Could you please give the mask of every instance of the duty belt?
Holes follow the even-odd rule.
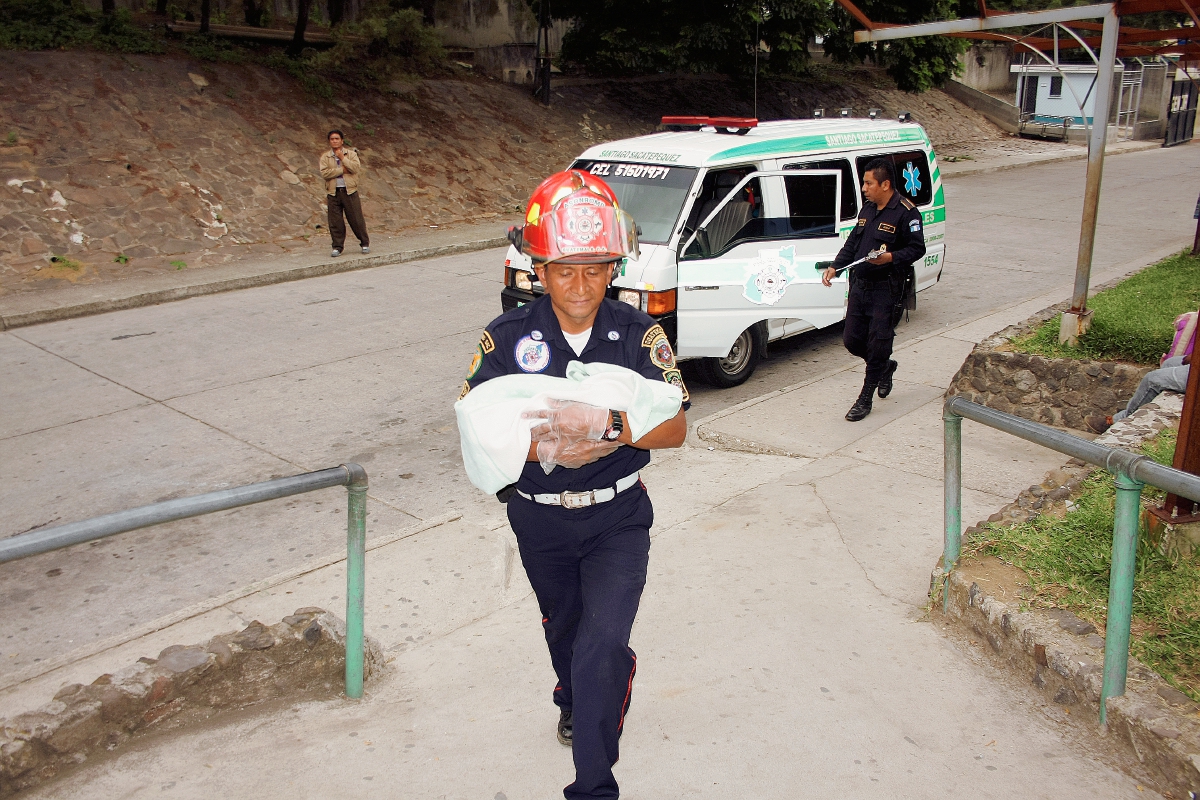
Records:
[[[620,493],[630,488],[638,483],[640,479],[640,472],[636,472],[617,481],[615,486],[604,488],[579,492],[565,491],[555,494],[542,494],[530,495],[517,489],[517,492],[521,497],[539,504],[560,506],[569,509],[578,509],[613,500]]]

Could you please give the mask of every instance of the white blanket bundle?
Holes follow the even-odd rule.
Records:
[[[608,364],[570,361],[564,378],[534,374],[506,375],[486,381],[455,403],[464,466],[473,485],[488,493],[494,493],[518,479],[525,464],[531,440],[530,430],[541,420],[524,418],[524,412],[548,409],[547,398],[575,401],[624,412],[627,426],[635,442],[652,429],[676,416],[683,402],[680,388],[659,380],[651,380],[627,368]]]

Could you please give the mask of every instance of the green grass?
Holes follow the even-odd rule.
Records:
[[[170,262],[171,267],[172,265],[177,270],[181,270],[187,268],[187,262],[180,260],[174,260]]]
[[[1096,470],[1085,482],[1080,496],[1063,519],[1046,515],[1012,527],[990,525],[967,546],[968,553],[994,556],[1025,571],[1030,580],[1030,606],[1066,608],[1103,630],[1107,612],[1115,493],[1113,477],[1104,470]],[[1200,700],[1200,554],[1171,558],[1163,555],[1149,542],[1143,530],[1139,538],[1133,601],[1131,653],[1195,700]],[[1175,430],[1167,429],[1143,446],[1142,451],[1161,463],[1170,464],[1175,444]],[[1148,487],[1143,495],[1146,505],[1160,503],[1163,492]]]
[[[1087,304],[1094,312],[1091,330],[1079,339],[1079,346],[1075,348],[1058,344],[1059,316],[1049,320],[1032,333],[1011,342],[1014,350],[1056,358],[1081,358],[1155,364],[1171,344],[1174,333],[1174,320],[1182,313],[1200,308],[1200,257],[1191,256],[1186,251],[1162,260],[1113,287],[1096,294]]]
[[[77,271],[83,267],[81,263],[65,256],[56,255],[52,255],[50,261],[56,266]]]

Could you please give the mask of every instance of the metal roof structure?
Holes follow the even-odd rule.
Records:
[[[853,32],[856,44],[937,35],[963,38],[1006,41],[1058,67],[1057,51],[1065,46],[1058,30],[1067,32],[1066,46],[1084,48],[1096,64],[1097,72],[1094,118],[1105,123],[1091,125],[1082,218],[1075,281],[1070,310],[1063,314],[1059,341],[1073,343],[1090,327],[1091,312],[1087,310],[1087,303],[1115,65],[1116,56],[1140,57],[1157,55],[1185,62],[1200,60],[1200,39],[1189,38],[1200,32],[1200,18],[1193,4],[1200,0],[1129,0],[1024,12],[1001,12],[987,8],[987,0],[978,0],[979,17],[902,25],[872,21],[850,0],[836,0],[864,29]],[[1121,30],[1120,16],[1166,11],[1185,13],[1191,18],[1194,27],[1175,27],[1159,30],[1136,28]],[[1034,28],[1024,35],[1002,34],[997,31],[1014,28]],[[1048,27],[1055,33],[1053,40],[1041,35]],[[1046,55],[1048,48],[1055,47],[1055,58]]]

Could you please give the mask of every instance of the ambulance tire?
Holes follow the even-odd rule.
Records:
[[[731,388],[742,384],[751,376],[765,353],[766,345],[765,327],[760,324],[743,331],[735,341],[728,355],[724,358],[705,358],[701,360],[701,371],[706,381],[717,388]]]

